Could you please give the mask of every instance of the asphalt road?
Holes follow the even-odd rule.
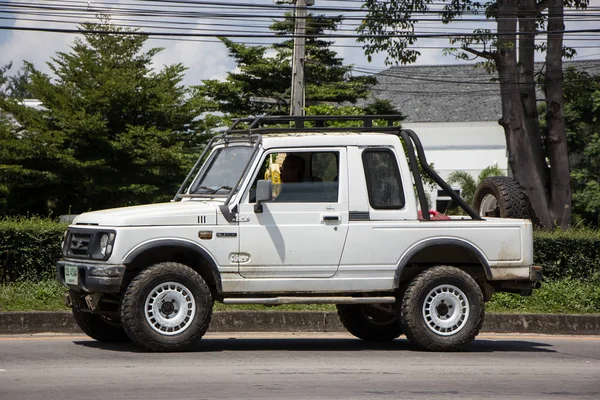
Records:
[[[384,345],[371,345],[344,334],[267,334],[263,333],[247,334],[208,334],[192,352],[163,354],[141,352],[130,344],[109,345],[99,343],[82,336],[37,335],[33,336],[0,336],[0,400],[27,399],[87,399],[286,399],[309,398],[366,399],[433,399],[481,399],[490,398],[513,399],[600,399],[600,336],[483,335],[463,353],[431,353],[416,351],[406,340],[400,339]]]

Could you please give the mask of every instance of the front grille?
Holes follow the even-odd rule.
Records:
[[[87,257],[90,255],[91,245],[93,241],[94,233],[90,232],[71,231],[70,233],[68,253],[73,256],[80,257]]]
[[[66,257],[85,259],[102,260],[107,260],[110,256],[116,235],[115,230],[104,230],[82,229],[78,228],[69,228],[66,234],[63,244],[63,255]],[[102,237],[108,234],[108,243],[104,252],[102,252],[101,245]]]

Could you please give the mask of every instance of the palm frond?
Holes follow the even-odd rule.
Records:
[[[497,165],[499,164],[495,164],[487,167],[481,171],[478,178],[479,182],[479,183],[485,179],[489,177],[498,176],[503,176],[505,175],[503,170]]]

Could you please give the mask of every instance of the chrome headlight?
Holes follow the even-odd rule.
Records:
[[[93,259],[98,259],[105,260],[109,258],[112,252],[116,235],[115,232],[96,232],[96,238],[92,253],[91,255]]]
[[[107,256],[106,255],[109,240],[109,236],[107,233],[103,233],[100,240],[100,252],[103,257]]]

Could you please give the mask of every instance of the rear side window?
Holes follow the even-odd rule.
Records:
[[[371,207],[375,209],[400,209],[404,207],[405,201],[401,180],[396,158],[393,152],[387,149],[368,149],[363,152],[362,156],[368,192],[369,200]]]

